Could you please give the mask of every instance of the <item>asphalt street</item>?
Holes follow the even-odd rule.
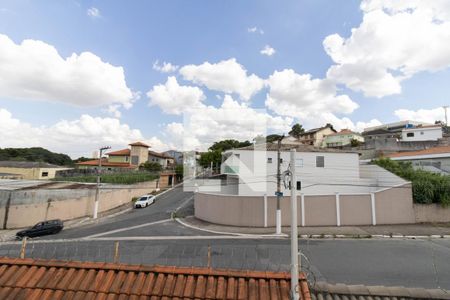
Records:
[[[115,217],[103,220],[97,224],[92,224],[66,230],[56,235],[34,239],[28,242],[26,257],[113,262],[115,241],[119,242],[119,262],[123,263],[189,266],[210,266],[215,268],[236,269],[250,269],[280,271],[288,271],[290,259],[289,239],[277,238],[255,238],[223,236],[185,227],[170,219],[171,213],[180,208],[177,213],[193,213],[192,193],[183,192],[183,188],[179,187],[157,198],[156,203],[147,208],[134,210]],[[310,280],[317,280],[335,283],[399,286],[450,289],[450,240],[446,239],[419,240],[405,239],[308,239],[299,242],[302,255],[302,269],[308,273]],[[18,257],[20,247],[20,243],[2,243],[0,247],[0,255]],[[208,250],[211,254],[208,260]]]

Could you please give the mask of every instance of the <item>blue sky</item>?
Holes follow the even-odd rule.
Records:
[[[345,40],[352,37],[352,28],[362,27],[364,16],[384,7],[362,10],[360,1],[259,1],[55,1],[43,1],[5,0],[0,3],[0,32],[19,46],[26,38],[54,46],[63,60],[75,53],[89,52],[115,67],[122,67],[127,89],[135,93],[140,92],[140,98],[134,101],[131,108],[119,107],[120,117],[107,112],[108,104],[95,105],[97,99],[92,99],[92,104],[75,104],[57,93],[51,101],[42,97],[24,96],[21,92],[0,93],[0,108],[9,113],[9,118],[17,120],[32,129],[48,131],[61,121],[76,122],[83,115],[101,119],[116,118],[120,124],[141,132],[130,135],[128,139],[140,138],[153,141],[157,148],[181,147],[166,128],[168,124],[184,122],[182,115],[170,113],[158,104],[149,105],[149,101],[156,103],[145,94],[156,85],[165,85],[168,76],[175,76],[179,85],[199,88],[205,94],[202,104],[219,107],[226,95],[231,95],[236,102],[254,108],[266,108],[269,115],[303,123],[306,127],[319,126],[327,117],[314,117],[316,106],[303,109],[303,102],[295,103],[295,95],[276,96],[276,81],[256,90],[249,100],[242,100],[237,92],[225,92],[194,79],[188,80],[178,70],[187,65],[216,64],[233,58],[249,75],[253,74],[265,81],[276,71],[291,69],[297,74],[311,74],[311,80],[332,80],[336,90],[324,105],[332,107],[335,96],[345,95],[359,107],[349,109],[349,100],[342,104],[343,110],[330,110],[335,117],[349,119],[336,127],[351,127],[355,130],[361,129],[357,122],[372,125],[371,120],[382,122],[395,121],[402,117],[423,118],[424,122],[442,116],[437,108],[448,103],[450,72],[448,68],[450,54],[442,54],[446,48],[429,54],[439,58],[440,68],[427,61],[418,63],[407,58],[385,59],[381,56],[377,58],[383,68],[395,75],[400,72],[408,78],[399,81],[401,92],[376,87],[375,96],[367,78],[359,78],[368,72],[354,72],[361,83],[356,87],[349,83],[349,75],[327,76],[327,72],[333,64],[348,64],[352,55],[365,54],[359,62],[359,71],[366,63],[365,59],[375,53],[382,53],[385,40],[374,43],[374,49],[362,49],[364,38],[362,33],[348,49],[339,48],[340,54],[347,55],[343,62],[333,58],[325,51],[323,42],[327,36],[337,34]],[[78,145],[87,141],[72,137],[73,146],[56,137],[58,141],[48,142],[53,137],[44,131],[45,139],[29,139],[25,136],[19,141],[8,136],[3,137],[0,147],[46,145],[55,150],[69,153],[73,156],[88,153],[96,147],[94,142],[89,142],[84,149]],[[176,72],[163,73],[153,68],[155,61],[167,62],[180,67]],[[402,45],[399,41],[398,50],[407,52],[404,56],[413,56],[415,45]],[[312,97],[311,90],[304,96],[305,85],[295,89],[299,98]],[[270,56],[259,53],[267,44],[276,52]],[[279,109],[264,105],[269,93]],[[126,131],[114,144],[118,147],[127,139]],[[88,9],[97,9],[98,15],[93,16],[88,14]],[[394,20],[396,14],[405,12],[400,10],[387,15]],[[24,127],[13,127],[9,121],[7,130],[17,130]],[[269,127],[268,131],[276,131],[280,126]],[[0,68],[0,77],[7,76]],[[293,104],[300,113],[290,109]],[[402,114],[394,112],[401,109],[406,110]],[[417,11],[429,8],[417,6]],[[97,143],[112,141],[112,137]],[[303,80],[293,81],[291,87]],[[441,39],[449,36],[436,34]],[[309,113],[312,117],[304,116],[302,112]],[[403,36],[400,28],[396,34]],[[286,126],[289,120],[285,120],[282,126]],[[443,23],[450,21],[444,16]],[[378,63],[376,58],[369,63]],[[256,27],[255,32],[248,31]],[[29,80],[29,76],[20,80]]]

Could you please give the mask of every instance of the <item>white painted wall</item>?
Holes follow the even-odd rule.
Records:
[[[422,127],[418,127],[414,128],[406,128],[402,130],[402,141],[435,141],[443,137],[442,128],[440,127],[428,127],[420,128]],[[408,134],[413,134],[414,136],[409,137]]]
[[[338,192],[353,193],[368,192],[367,186],[357,187],[353,186],[360,181],[358,153],[298,152],[296,155],[296,173],[298,180],[302,182],[302,192],[306,194],[330,194]],[[223,167],[227,164],[237,166],[239,171],[239,187],[238,191],[239,195],[261,195],[265,193],[270,196],[274,195],[276,190],[277,156],[277,151],[272,151],[229,150],[234,154],[233,158],[224,162]],[[281,166],[281,173],[288,169],[290,154],[289,152],[282,152],[281,157],[282,161]],[[316,167],[316,156],[324,156],[324,167]],[[285,190],[283,185],[282,191],[284,191],[285,195],[289,195],[289,191]],[[362,185],[368,185],[364,181]],[[271,162],[267,161],[271,158]]]

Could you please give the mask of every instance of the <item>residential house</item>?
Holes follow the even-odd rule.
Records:
[[[401,139],[406,142],[425,141],[437,141],[443,137],[443,130],[442,125],[437,124],[435,125],[428,125],[408,126],[402,129],[402,135]]]
[[[158,163],[165,169],[174,167],[174,158],[166,154],[152,151],[148,151],[148,161],[150,162],[154,162]]]
[[[174,150],[169,150],[162,153],[165,154],[173,158],[174,158],[174,162],[179,165],[183,164],[183,152],[178,151]]]
[[[326,135],[323,141],[322,147],[331,148],[342,148],[342,147],[351,145],[353,139],[361,143],[365,142],[364,141],[364,138],[358,133],[352,131],[348,129],[343,129],[339,132],[333,133],[329,135]]]
[[[372,140],[393,138],[398,140],[401,139],[403,129],[408,128],[420,126],[424,126],[431,125],[426,123],[408,120],[392,123],[384,124],[376,126],[365,128],[361,135],[364,137],[366,143]]]
[[[360,165],[358,152],[329,148],[318,148],[306,145],[296,145],[296,170],[298,181],[295,185],[307,195],[345,193],[367,193],[379,189],[378,184],[387,178],[385,184],[401,184],[406,182],[386,171],[371,165]],[[271,196],[275,194],[276,189],[277,159],[277,143],[263,145],[259,148],[254,145],[237,149],[226,150],[223,154],[223,161],[220,172],[227,176],[221,192],[228,194],[252,196],[266,194]],[[281,172],[288,170],[290,162],[290,150],[293,145],[282,145],[281,152]],[[379,178],[379,174],[384,174],[384,178]]]
[[[11,178],[15,176],[24,179],[32,180],[49,179],[55,178],[56,172],[66,170],[73,169],[71,168],[65,167],[47,163],[41,162],[17,161],[0,161],[0,173],[4,173],[9,174],[8,177]]]
[[[310,145],[316,147],[321,147],[323,143],[325,136],[332,134],[337,132],[333,127],[332,125],[328,123],[325,126],[308,130],[301,134],[299,139],[303,144]]]
[[[411,162],[415,168],[417,168],[432,172],[444,174],[450,174],[450,146],[441,146],[417,151],[401,152],[393,153],[385,156],[391,159],[396,161],[400,161]]]

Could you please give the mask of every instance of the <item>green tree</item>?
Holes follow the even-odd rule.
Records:
[[[289,135],[290,135],[294,137],[299,138],[305,131],[305,129],[298,123],[294,125],[289,133]]]
[[[184,172],[184,168],[182,164],[179,164],[175,166],[175,170],[176,178],[177,176],[178,180],[181,180],[183,178]]]
[[[140,167],[141,169],[146,170],[152,172],[160,172],[162,170],[162,166],[159,163],[155,162],[151,162],[147,161],[147,162],[141,164]]]
[[[227,139],[225,140],[219,141],[214,143],[210,148],[208,149],[213,151],[215,150],[219,150],[222,152],[231,149],[235,148],[239,148],[247,146],[251,146],[249,145],[253,144],[249,141],[240,142],[237,140],[231,139]]]
[[[278,134],[272,134],[267,136],[266,137],[266,142],[269,143],[277,142],[282,136]]]
[[[351,146],[352,147],[356,147],[360,146],[361,142],[358,140],[353,138],[353,140],[352,138],[350,142]]]
[[[221,153],[223,152],[219,149],[215,150],[211,150],[207,152],[201,153],[200,157],[199,162],[202,167],[210,167],[211,162],[213,162],[213,165],[219,164],[220,166],[222,157]]]
[[[34,147],[30,148],[8,148],[0,149],[0,160],[15,160],[40,162],[44,162],[57,165],[72,165],[73,163],[72,159],[68,155],[59,153],[55,153],[43,148],[39,147]]]

